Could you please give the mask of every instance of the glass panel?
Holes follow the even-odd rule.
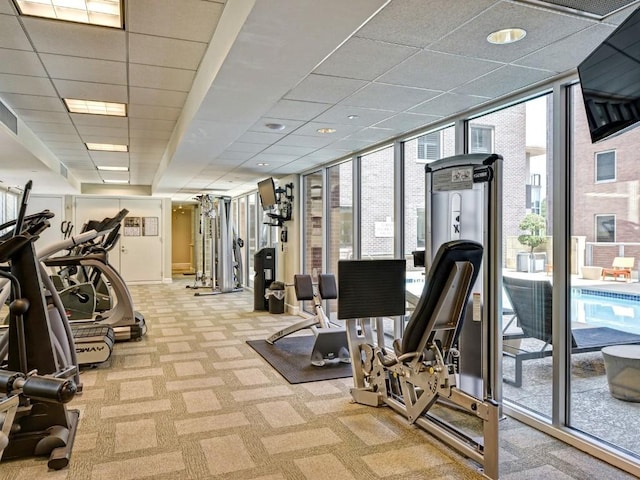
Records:
[[[615,151],[609,151],[607,152],[599,152],[595,154],[596,164],[596,180],[598,182],[615,180],[616,174]]]
[[[242,250],[244,262],[244,267],[245,271],[244,280],[245,285],[249,285],[252,281],[254,276],[253,270],[249,268],[249,246],[247,240],[247,230],[246,197],[240,197],[238,200],[238,226],[239,238],[243,240],[244,244]]]
[[[637,147],[640,142],[640,129],[634,129],[615,137],[591,144],[580,86],[571,88],[572,122],[570,131],[572,142],[571,146],[572,210],[569,216],[572,221],[571,279],[570,300],[572,340],[570,406],[569,422],[571,426],[640,456],[640,436],[634,434],[640,427],[638,412],[640,397],[640,347],[621,344],[632,342],[640,343],[640,290],[638,282],[640,211],[640,174],[637,168]],[[599,152],[616,152],[612,179],[604,183],[598,183],[600,171],[593,168],[593,158],[603,158]]]
[[[455,155],[455,128],[451,126],[438,131],[426,134],[404,143],[404,169],[405,173],[404,186],[404,193],[405,213],[404,224],[405,242],[404,249],[407,266],[407,287],[409,308],[412,310],[422,292],[424,285],[425,267],[414,267],[412,251],[424,250],[426,237],[425,210],[425,164],[431,161]],[[424,151],[422,146],[428,143],[430,145],[437,145],[438,148]]]
[[[323,247],[323,233],[322,229],[323,207],[323,185],[322,172],[318,171],[305,176],[304,179],[304,234],[304,257],[303,272],[311,275],[313,282],[317,282],[317,275],[322,273]],[[313,302],[307,300],[303,305],[304,311],[313,312]]]
[[[248,208],[248,241],[246,247],[248,258],[248,267],[251,274],[249,277],[249,285],[253,287],[254,280],[253,276],[254,268],[254,256],[256,252],[257,238],[257,203],[256,198],[257,194],[256,193],[247,196]]]
[[[393,147],[389,147],[361,157],[361,258],[366,259],[394,258],[394,151]]]
[[[503,296],[503,327],[504,337],[503,354],[504,398],[525,408],[548,417],[552,415],[552,368],[551,347],[548,343],[551,335],[551,261],[552,243],[550,234],[552,230],[551,124],[550,120],[551,96],[547,95],[474,119],[470,123],[470,132],[478,132],[469,146],[470,152],[485,151],[488,144],[503,157],[503,270],[505,289]]]
[[[337,275],[339,259],[353,259],[353,177],[352,173],[353,165],[352,160],[327,168],[327,176],[328,182],[327,189],[329,193],[328,200],[328,219],[327,223],[328,233],[328,253],[327,257],[328,267],[328,272]],[[332,319],[337,318],[337,300],[330,300],[328,310]]]

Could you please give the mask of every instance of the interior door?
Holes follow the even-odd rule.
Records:
[[[120,199],[120,206],[129,210],[128,216],[125,218],[120,239],[120,272],[125,281],[136,282],[151,282],[162,281],[163,262],[162,247],[162,199]]]

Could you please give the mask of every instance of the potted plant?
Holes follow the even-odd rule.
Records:
[[[546,242],[545,230],[546,224],[546,219],[541,215],[532,213],[528,213],[522,220],[519,225],[519,227],[524,233],[518,236],[518,240],[521,244],[529,247],[528,258],[529,256],[528,269],[525,271],[536,272],[535,263],[535,258],[534,249]]]

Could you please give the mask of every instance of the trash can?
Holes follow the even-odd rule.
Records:
[[[269,299],[268,300],[268,309],[270,314],[280,314],[284,313],[285,290],[285,286],[283,282],[275,281],[270,284],[269,289],[266,290],[265,298]]]

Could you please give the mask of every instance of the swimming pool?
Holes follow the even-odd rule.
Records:
[[[572,322],[583,323],[589,326],[608,327],[640,335],[640,296],[625,294],[617,294],[613,292],[600,292],[595,290],[577,289],[572,289],[571,302],[571,308]]]

